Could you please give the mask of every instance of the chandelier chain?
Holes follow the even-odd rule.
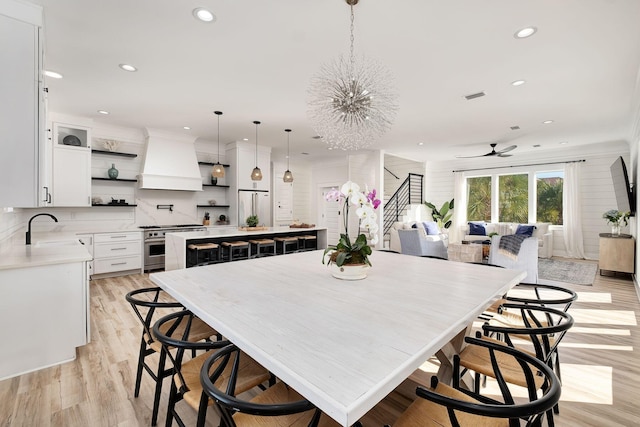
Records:
[[[355,17],[354,12],[353,5],[350,5],[350,67],[352,75],[351,77],[353,77],[353,72],[355,64],[354,49],[354,21]]]

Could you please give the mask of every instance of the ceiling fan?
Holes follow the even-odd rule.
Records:
[[[465,158],[488,157],[494,156],[501,157],[509,157],[512,155],[510,154],[504,154],[506,153],[513,150],[518,147],[516,146],[518,145],[512,145],[496,152],[495,148],[497,145],[497,143],[491,143],[490,145],[492,149],[492,151],[488,153],[482,155],[472,156],[456,156],[456,158]]]

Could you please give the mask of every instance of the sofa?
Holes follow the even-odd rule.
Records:
[[[448,246],[448,235],[441,233],[428,235],[421,222],[411,221],[413,222],[394,222],[389,232],[390,239],[389,242],[389,249],[402,254],[402,246],[399,237],[398,230],[409,230],[413,229],[419,231],[421,237],[426,241],[430,241],[434,242],[441,241],[445,248]],[[421,225],[420,229],[417,225]]]
[[[510,269],[527,271],[527,277],[521,281],[522,283],[537,284],[538,280],[538,239],[535,237],[526,238],[521,244],[519,253],[515,259],[508,255],[502,253],[499,248],[501,236],[493,236],[491,239],[491,246],[489,256],[488,263]]]
[[[489,233],[496,233],[502,235],[515,234],[519,224],[517,223],[487,223],[479,221],[473,221],[472,223],[484,226],[484,234],[471,234],[469,222],[461,227],[461,236],[463,241],[468,241],[489,240]],[[521,224],[524,225],[535,226],[532,236],[537,239],[538,258],[551,258],[553,253],[553,234],[549,229],[550,223],[536,223],[534,224]]]
[[[406,255],[423,256],[435,257],[444,259],[448,258],[447,248],[445,245],[445,240],[427,240],[427,236],[424,231],[417,228],[413,228],[411,229],[401,229],[397,231],[401,245],[401,253]]]

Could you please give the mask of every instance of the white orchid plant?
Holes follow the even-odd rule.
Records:
[[[335,263],[339,267],[344,265],[363,264],[371,265],[368,257],[372,252],[370,245],[377,245],[379,228],[375,211],[381,202],[376,196],[376,189],[369,191],[365,188],[365,192],[361,192],[359,185],[349,180],[339,190],[333,189],[324,197],[328,201],[334,201],[343,203],[343,219],[345,232],[341,234],[339,242],[334,246],[329,246],[323,253],[323,265],[329,253],[327,264]],[[353,243],[349,237],[348,228],[349,211],[351,206],[356,206],[356,214],[358,218],[358,236]]]

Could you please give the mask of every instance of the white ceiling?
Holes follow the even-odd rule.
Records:
[[[637,80],[640,62],[640,1],[636,0],[438,0],[362,0],[355,8],[355,52],[383,62],[395,76],[399,109],[392,129],[371,147],[417,160],[443,159],[489,152],[489,142],[499,142],[498,148],[518,144],[512,155],[525,157],[535,143],[543,146],[537,150],[557,149],[562,140],[573,146],[629,139],[637,98]],[[349,9],[343,0],[33,0],[45,8],[46,68],[64,74],[63,80],[48,79],[50,111],[93,118],[97,122],[140,128],[148,127],[182,132],[216,142],[216,110],[221,110],[221,142],[255,138],[254,120],[261,120],[259,142],[281,151],[286,145],[285,128],[292,128],[292,157],[306,151],[311,157],[330,155],[323,142],[312,139],[315,134],[307,118],[307,87],[321,66],[349,49]],[[192,17],[193,8],[208,7],[217,17],[216,23],[201,23]],[[517,41],[512,34],[527,25],[539,28],[535,36]],[[462,96],[484,90],[487,96],[467,102]],[[131,74],[118,68],[121,63],[133,64],[140,70]],[[513,88],[511,81],[525,79],[527,84]],[[101,109],[111,112],[108,117],[96,113]]]

